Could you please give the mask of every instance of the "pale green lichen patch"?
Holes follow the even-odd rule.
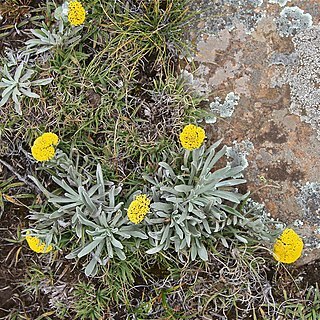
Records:
[[[310,124],[317,133],[318,140],[320,137],[320,111],[319,107],[320,103],[320,81],[319,77],[320,71],[320,27],[315,26],[297,34],[292,40],[294,44],[295,50],[291,55],[283,56],[279,56],[273,60],[277,60],[276,64],[282,64],[286,66],[284,70],[278,70],[278,76],[274,77],[272,84],[274,86],[282,86],[285,84],[289,84],[290,88],[291,101],[289,109],[293,114],[299,115],[302,121]]]
[[[202,24],[201,28],[198,27],[199,31],[213,34],[217,34],[221,30],[225,28],[231,30],[240,22],[244,25],[247,32],[250,33],[255,29],[257,21],[261,19],[263,15],[261,8],[263,4],[263,0],[219,0],[211,1],[209,6],[207,0],[197,0],[193,2],[192,7],[200,12],[199,16]]]
[[[233,92],[229,92],[231,93],[228,93],[224,101],[225,102],[222,102],[220,97],[216,97],[213,102],[210,103],[210,110],[212,113],[218,117],[227,118],[227,117],[231,117],[234,111],[236,106],[237,106],[240,99],[240,97],[236,94]],[[216,122],[216,118],[215,116],[213,117],[209,117],[205,119],[207,123],[214,123]]]
[[[307,217],[310,222],[316,223],[320,225],[320,183],[316,182],[307,182],[301,189],[300,193],[297,197],[298,204],[299,204],[303,211],[305,216]]]
[[[288,1],[289,2],[292,0],[269,0],[269,3],[276,4],[278,4],[282,7],[286,5]]]
[[[240,142],[234,141],[232,146],[231,147],[227,147],[227,152],[226,154],[229,160],[232,160],[228,163],[232,166],[230,167],[242,166],[244,170],[246,168],[247,168],[249,163],[248,162],[247,157],[249,154],[254,148],[254,147],[253,143],[249,140],[245,140]]]
[[[280,35],[284,37],[293,36],[299,32],[308,28],[312,26],[312,16],[308,13],[303,13],[305,11],[296,6],[292,7],[286,7],[281,11],[280,16],[277,20],[277,28]]]

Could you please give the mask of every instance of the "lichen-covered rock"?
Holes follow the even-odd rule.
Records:
[[[318,0],[290,0],[292,7],[299,6],[302,20],[306,18],[306,22],[293,20],[287,25],[282,25],[282,36],[279,33],[280,25],[277,21],[283,8],[289,1],[281,0],[275,1],[267,0],[263,2],[222,0],[213,3],[203,0],[196,0],[197,8],[202,11],[201,22],[191,32],[190,40],[194,43],[197,49],[193,61],[197,68],[193,73],[191,65],[183,65],[184,72],[188,77],[190,86],[207,98],[209,112],[211,106],[217,114],[216,123],[207,126],[208,139],[224,138],[224,143],[229,145],[228,152],[230,165],[244,165],[248,191],[252,191],[254,200],[264,204],[267,211],[281,228],[288,227],[296,228],[303,238],[305,249],[299,263],[303,264],[319,257],[320,245],[320,227],[317,219],[319,195],[320,173],[320,28],[317,24],[320,20],[320,4]],[[231,92],[241,97],[236,108],[226,108],[224,98]],[[310,27],[311,18],[305,12],[312,14],[312,20],[315,25]],[[313,181],[312,193],[308,181]],[[221,114],[232,116],[222,118]]]

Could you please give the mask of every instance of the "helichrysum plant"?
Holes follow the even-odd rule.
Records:
[[[47,253],[51,251],[52,251],[53,248],[51,244],[48,245],[39,238],[36,236],[31,236],[29,231],[28,231],[26,236],[26,240],[31,250],[32,250],[37,253]]]
[[[162,250],[173,249],[181,256],[190,254],[192,261],[198,256],[204,260],[208,259],[205,238],[221,239],[226,246],[228,244],[223,234],[226,229],[240,241],[247,242],[241,235],[239,230],[244,226],[247,219],[237,210],[237,206],[248,196],[238,193],[235,186],[245,183],[245,179],[233,178],[243,171],[243,166],[232,167],[229,165],[213,171],[215,164],[226,154],[226,147],[216,151],[221,141],[215,143],[207,149],[202,143],[205,137],[205,131],[198,127],[189,125],[182,132],[180,139],[185,151],[183,157],[178,157],[172,165],[165,162],[160,162],[158,172],[152,177],[145,175],[145,179],[151,184],[152,195],[151,214],[145,218],[148,229],[148,234],[152,248],[146,252],[151,254]]]
[[[131,223],[122,208],[124,203],[119,200],[120,186],[116,187],[113,183],[104,179],[100,165],[98,164],[95,171],[95,176],[91,176],[86,158],[81,160],[84,162],[83,166],[79,166],[79,155],[74,163],[71,158],[59,150],[51,161],[45,163],[47,168],[53,169],[56,173],[51,179],[61,188],[62,194],[58,195],[50,192],[34,177],[30,177],[44,193],[56,209],[55,211],[49,213],[41,212],[32,212],[31,219],[35,221],[34,229],[47,234],[46,242],[53,240],[59,242],[61,235],[65,233],[74,238],[71,253],[67,255],[69,259],[87,257],[84,262],[86,275],[96,275],[99,265],[106,265],[111,258],[126,259],[125,244],[130,237],[134,243],[136,238],[143,239],[149,238],[139,226]]]
[[[300,258],[303,248],[303,242],[299,235],[292,229],[288,228],[283,231],[283,232],[280,236],[276,241],[274,245],[273,251],[273,255],[276,260],[283,263],[289,264],[293,263]]]
[[[14,74],[10,73],[8,67],[5,63],[1,71],[2,77],[0,84],[0,90],[2,90],[1,94],[2,98],[0,102],[0,107],[4,105],[8,102],[11,97],[14,102],[16,112],[21,115],[22,114],[21,103],[21,97],[24,96],[32,98],[40,98],[39,95],[31,91],[31,86],[37,86],[46,85],[50,83],[54,78],[47,78],[38,80],[30,81],[30,78],[34,75],[35,71],[28,68],[26,68],[25,62],[21,62],[16,68]]]
[[[62,19],[57,22],[57,26],[53,27],[50,31],[43,21],[43,27],[39,29],[30,29],[31,32],[35,38],[27,40],[25,43],[26,45],[26,52],[31,53],[38,55],[58,47],[62,48],[77,44],[81,38],[81,35],[76,34],[82,29],[82,25],[75,28],[65,27],[63,19]]]
[[[58,145],[59,139],[57,135],[53,133],[49,132],[47,132],[42,135],[35,140],[31,150],[33,157],[38,161],[47,161],[53,158],[55,154],[55,147]]]

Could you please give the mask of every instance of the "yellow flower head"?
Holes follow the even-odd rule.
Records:
[[[31,147],[31,151],[34,158],[39,161],[45,161],[49,160],[53,158],[55,154],[55,146],[58,144],[59,140],[58,136],[56,134],[49,132],[47,132],[42,135],[35,140],[33,146]]]
[[[303,241],[296,232],[292,229],[287,228],[283,232],[280,237],[276,241],[273,250],[273,256],[277,261],[289,264],[295,262],[301,255],[303,248]]]
[[[200,127],[198,127],[192,124],[188,124],[190,125],[185,126],[180,134],[179,138],[181,143],[183,147],[184,148],[191,151],[200,148],[205,138],[205,130]]]
[[[72,0],[69,2],[68,9],[68,20],[72,26],[78,26],[84,23],[86,14],[85,10],[81,3],[82,2],[80,2],[76,0]]]
[[[31,250],[32,250],[37,253],[47,253],[51,251],[52,251],[53,248],[52,245],[50,245],[46,246],[46,244],[38,238],[34,236],[29,236],[30,232],[28,230],[26,237],[27,242]]]
[[[143,194],[142,195],[135,196],[137,197],[130,204],[127,213],[128,217],[130,221],[136,224],[140,223],[145,217],[150,210],[150,204],[151,200],[147,198],[147,195]]]

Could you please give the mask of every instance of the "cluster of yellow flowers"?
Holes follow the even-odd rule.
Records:
[[[80,2],[76,0],[72,0],[69,2],[68,9],[68,20],[72,26],[78,26],[84,23],[86,15],[85,9],[84,8]]]
[[[51,251],[52,251],[53,248],[52,245],[50,245],[46,246],[46,244],[38,238],[34,236],[29,236],[30,232],[28,231],[26,236],[26,240],[31,250],[32,250],[37,253],[47,253]]]
[[[198,127],[192,124],[189,124],[183,128],[183,130],[180,134],[179,138],[181,143],[183,147],[184,148],[191,151],[200,148],[205,138],[205,130],[200,127]]]
[[[55,154],[55,146],[58,144],[59,140],[58,136],[56,134],[49,132],[47,132],[42,135],[35,140],[33,145],[31,149],[32,154],[35,159],[39,161],[45,161],[49,160],[53,158]]]
[[[273,253],[274,257],[277,261],[289,264],[294,262],[301,256],[303,248],[303,241],[299,236],[293,229],[287,228],[283,232],[280,236],[276,241],[274,245]]]
[[[128,217],[130,221],[136,224],[140,223],[145,217],[150,210],[150,204],[151,200],[144,194],[143,194],[136,196],[136,197],[130,204],[127,213]]]

